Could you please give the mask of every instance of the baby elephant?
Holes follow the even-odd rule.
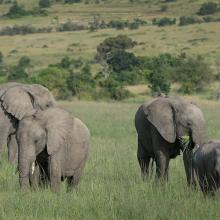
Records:
[[[214,195],[215,191],[220,187],[220,140],[212,140],[197,149],[193,155],[193,167],[195,172],[200,186],[203,193],[206,194]]]
[[[39,170],[49,179],[51,187],[54,192],[59,191],[60,182],[66,178],[70,190],[78,183],[87,158],[90,142],[90,136],[88,128],[78,119],[71,116],[67,111],[53,107],[55,108],[50,108],[44,111],[39,111],[32,116],[24,117],[19,123],[17,134],[17,138],[19,149],[18,157],[19,161],[18,165],[19,173],[19,181],[22,188],[28,188],[30,184],[36,186],[40,179]]]

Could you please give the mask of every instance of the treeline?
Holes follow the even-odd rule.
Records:
[[[86,61],[81,58],[75,59],[66,56],[59,62],[37,72],[33,72],[31,61],[28,57],[22,57],[16,65],[8,67],[4,63],[4,59],[1,54],[0,59],[1,75],[5,77],[7,81],[18,81],[42,84],[52,90],[57,97],[61,99],[66,99],[73,96],[76,96],[81,99],[106,99],[121,100],[129,97],[133,95],[125,88],[129,85],[147,84],[150,88],[153,94],[162,92],[168,94],[173,83],[178,83],[180,86],[179,92],[188,94],[196,92],[201,92],[215,77],[208,63],[200,56],[196,56],[192,57],[185,54],[174,55],[166,53],[155,56],[136,56],[134,53],[126,51],[135,47],[138,44],[130,38],[124,35],[105,39],[97,48],[97,53],[93,60]],[[102,70],[96,73],[92,73],[91,68],[92,63],[98,63],[102,66]]]

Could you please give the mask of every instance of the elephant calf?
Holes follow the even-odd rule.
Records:
[[[54,107],[43,111],[39,111],[33,115],[23,118],[19,123],[17,133],[17,137],[19,149],[18,157],[19,159],[18,167],[19,171],[19,180],[22,188],[26,188],[30,186],[30,184],[37,184],[39,181],[38,171],[43,169],[43,171],[49,179],[51,187],[53,191],[58,191],[61,181],[67,178],[67,182],[70,189],[78,183],[87,158],[90,142],[90,136],[88,128],[78,119],[71,116],[67,111]],[[35,168],[33,165],[35,162]]]
[[[201,189],[204,194],[209,194],[214,195],[214,193],[220,186],[220,140],[212,140],[197,149],[193,155],[193,167],[199,183]]]

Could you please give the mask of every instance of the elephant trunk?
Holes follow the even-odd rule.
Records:
[[[194,144],[195,147],[195,145],[202,146],[206,143],[208,139],[207,137],[207,133],[206,128],[198,128],[193,131],[192,132],[192,140]]]
[[[19,176],[19,182],[22,189],[26,189],[30,187],[30,179],[32,172],[33,167],[32,167],[34,160],[35,162],[35,157],[33,156],[30,157],[29,152],[21,150],[19,152],[18,162]]]
[[[187,181],[188,185],[195,186],[196,184],[195,178],[192,161],[193,156],[193,152],[195,148],[202,146],[207,142],[207,133],[205,124],[203,125],[197,126],[197,128],[192,129],[190,136],[190,142],[188,146],[184,151],[183,156],[184,164],[186,173]]]

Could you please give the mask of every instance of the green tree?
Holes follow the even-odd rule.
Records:
[[[16,1],[15,1],[11,7],[9,9],[8,13],[6,15],[10,18],[17,18],[23,16],[28,15],[28,11],[26,11],[21,5],[20,7]]]
[[[136,44],[136,42],[132,40],[132,39],[125,35],[119,35],[115,37],[112,37],[105,39],[102,43],[98,45],[97,49],[97,53],[96,58],[98,60],[104,60],[108,59],[109,55],[111,56],[111,53],[118,50],[124,50],[133,48]]]
[[[91,72],[91,68],[90,65],[86,64],[81,70],[80,72],[76,72],[72,71],[70,74],[70,75],[67,80],[68,89],[72,92],[73,95],[77,95],[81,93],[82,92],[88,92],[95,88],[95,81],[93,77]]]
[[[150,90],[151,88],[152,93],[158,93],[162,92],[166,94],[167,94],[170,92],[171,86],[170,75],[169,71],[169,67],[165,65],[164,65],[154,69],[149,73],[148,79],[149,83]]]
[[[46,8],[50,7],[50,0],[39,0],[39,7],[42,8]]]
[[[211,69],[210,66],[203,60],[205,59],[200,56],[196,56],[198,57],[191,57],[184,60],[182,62],[177,68],[176,71],[177,77],[177,81],[181,83],[181,92],[189,94],[195,92],[200,91],[211,82],[213,78],[213,74]]]
[[[198,12],[199,15],[206,15],[213,14],[218,11],[218,4],[214,2],[210,2],[212,1],[204,3],[203,3],[200,8]]]
[[[29,76],[29,72],[31,65],[31,61],[29,57],[25,56],[21,57],[17,65],[13,66],[9,68],[8,79],[10,81],[26,81]]]

